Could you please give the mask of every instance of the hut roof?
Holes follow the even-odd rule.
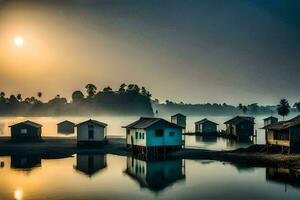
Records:
[[[195,124],[199,124],[208,123],[206,122],[211,123],[212,123],[216,125],[220,125],[216,123],[207,119],[206,117],[205,119],[203,119],[199,121],[195,122]]]
[[[271,117],[268,117],[262,120],[266,121],[264,120],[274,119],[278,120],[278,118],[273,116],[269,116]]]
[[[74,125],[76,124],[68,120],[65,120],[56,124],[59,125],[64,123],[68,123]]]
[[[282,130],[290,128],[295,126],[300,125],[300,115],[296,117],[286,121],[282,121],[277,123],[271,124],[264,127],[262,128],[266,129],[277,130]]]
[[[228,124],[237,125],[246,121],[249,121],[254,124],[254,119],[253,117],[237,116],[225,122],[224,123],[224,124]]]
[[[180,126],[176,124],[175,124],[163,119],[159,118],[143,117],[140,118],[140,119],[128,125],[123,127],[124,128],[142,129],[143,129],[147,128],[159,122],[162,122],[171,126],[182,128],[184,128]]]
[[[36,123],[29,120],[22,122],[9,126],[9,127],[13,127],[17,125],[23,124],[37,128],[41,128],[43,126],[40,124]]]
[[[178,113],[176,114],[171,116],[171,117],[175,117],[180,116],[186,117],[186,116],[180,113]]]
[[[108,125],[105,123],[90,119],[89,120],[82,122],[76,125],[77,127],[83,124],[87,123],[91,123],[102,127],[106,127]]]

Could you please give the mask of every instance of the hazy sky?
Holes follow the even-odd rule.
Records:
[[[24,1],[0,0],[0,90],[8,94],[21,92],[24,96],[33,95],[42,90],[45,100],[58,94],[69,97],[74,90],[82,89],[86,83],[94,83],[100,89],[108,85],[116,89],[122,82],[143,85],[151,91],[154,97],[163,100],[169,99],[179,102],[201,103],[212,102],[233,104],[258,102],[264,104],[276,104],[283,96],[293,102],[300,99],[299,90],[300,78],[300,1],[272,0],[135,0],[54,0],[50,1],[28,0]],[[18,47],[14,42],[16,36],[24,37],[24,44]]]

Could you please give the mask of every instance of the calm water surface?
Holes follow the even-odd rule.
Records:
[[[265,117],[256,117],[256,123],[255,128],[258,133],[257,141],[250,141],[236,142],[228,140],[222,138],[206,137],[186,136],[186,146],[190,148],[203,148],[213,150],[228,150],[235,149],[241,147],[246,147],[254,143],[264,144],[264,130],[260,129],[263,125],[263,121],[261,120]],[[43,136],[75,137],[75,134],[66,135],[58,134],[56,124],[66,119],[78,123],[91,118],[90,116],[88,117],[25,117],[0,117],[0,136],[6,136],[10,135],[10,130],[8,126],[28,119],[43,124]],[[102,116],[98,117],[91,117],[97,120],[102,121],[108,124],[107,132],[109,136],[125,137],[125,130],[121,127],[126,125],[138,119],[140,116],[125,116],[121,117],[115,116]],[[225,129],[224,122],[233,116],[194,116],[190,117],[187,117],[187,132],[194,132],[194,122],[204,118],[207,118],[218,123],[219,123],[218,129],[221,130]],[[170,116],[158,116],[169,120],[170,120]]]
[[[111,155],[90,155],[76,155],[68,158],[47,160],[32,156],[26,156],[0,157],[0,200],[7,200],[13,199],[22,200],[65,199],[171,199],[288,199],[299,199],[300,191],[300,179],[299,172],[286,169],[262,168],[252,168],[214,161],[198,160],[200,161],[188,160],[156,161],[148,162],[127,157],[123,157]]]

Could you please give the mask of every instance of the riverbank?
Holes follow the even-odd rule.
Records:
[[[96,153],[111,154],[123,156],[127,156],[131,154],[125,148],[125,139],[121,138],[109,138],[109,144],[99,148],[77,148],[75,138],[69,138],[47,137],[44,138],[44,142],[38,143],[11,143],[7,137],[2,137],[0,140],[0,156],[7,156],[24,154],[29,155],[38,155],[45,159],[52,158],[67,157],[79,153]],[[263,148],[264,147],[261,145],[252,146],[246,149],[240,149],[232,151],[217,151],[198,149],[189,149],[187,148],[171,154],[166,158],[173,159],[187,159],[198,160],[202,159],[209,160],[213,160],[233,163],[243,165],[250,167],[279,167],[300,169],[300,154],[282,154],[278,153],[258,152],[259,149]]]

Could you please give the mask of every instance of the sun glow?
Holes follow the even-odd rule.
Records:
[[[24,42],[24,38],[21,36],[16,36],[14,40],[15,45],[19,47],[23,46]]]
[[[14,194],[14,198],[17,200],[22,200],[23,196],[23,191],[21,189],[17,189]]]

